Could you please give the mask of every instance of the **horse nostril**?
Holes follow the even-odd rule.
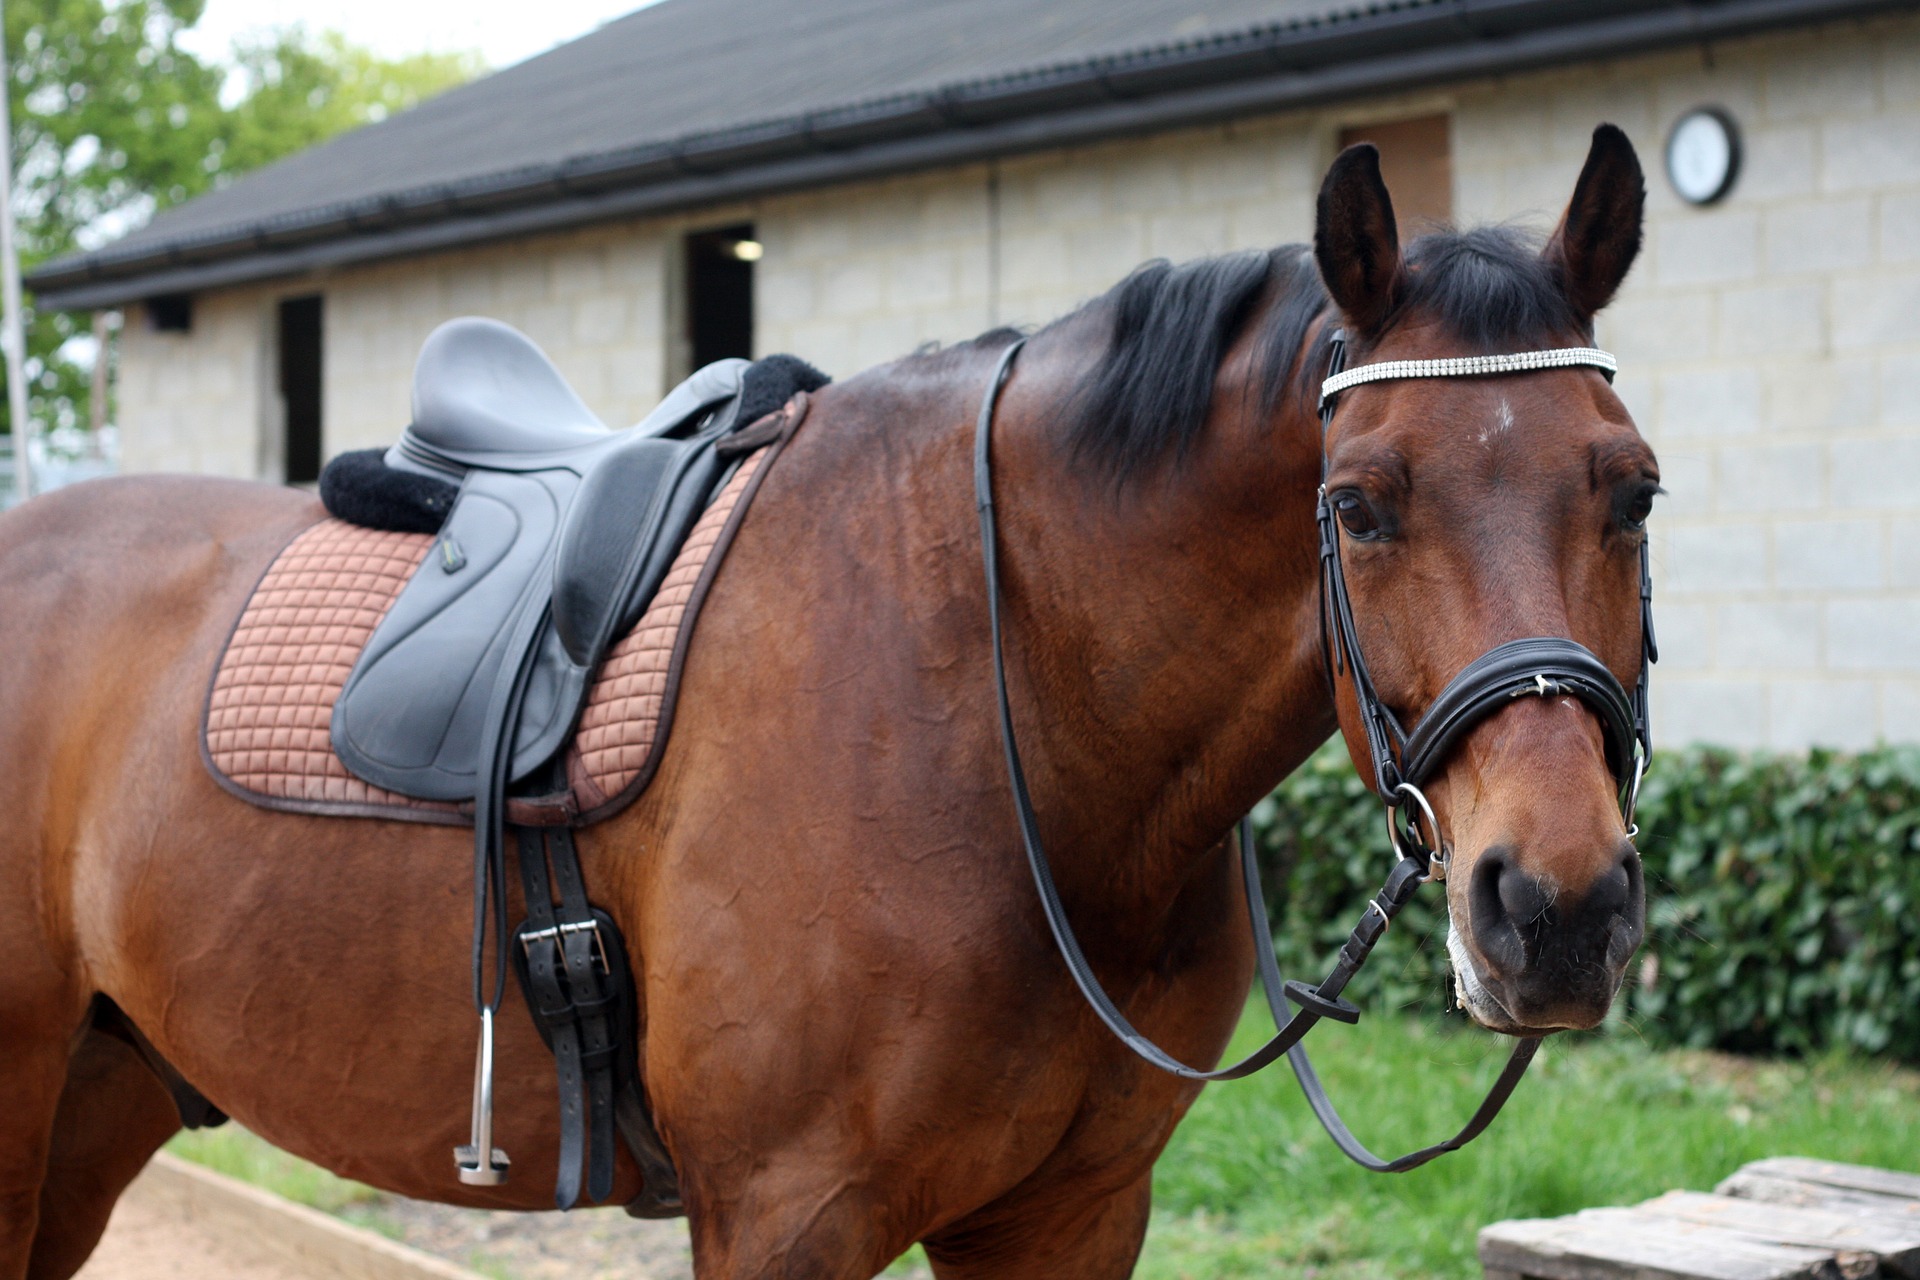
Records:
[[[1510,920],[1523,928],[1537,927],[1553,904],[1553,897],[1538,878],[1510,864],[1503,867],[1498,880],[1498,891],[1501,904]]]
[[[1615,865],[1595,882],[1589,893],[1585,908],[1595,918],[1608,919],[1626,912],[1631,903],[1637,879],[1638,857],[1629,844],[1625,844]]]
[[[1528,919],[1532,916],[1516,912],[1508,899],[1510,885],[1515,896],[1522,895],[1521,885],[1532,881],[1512,863],[1510,850],[1505,846],[1493,846],[1484,851],[1475,864],[1468,893],[1471,923],[1478,948],[1497,978],[1517,974],[1527,966],[1526,950],[1515,919]],[[1544,898],[1539,898],[1536,905],[1544,907]]]
[[[1617,903],[1609,914],[1610,930],[1606,952],[1607,963],[1616,968],[1623,967],[1644,938],[1645,914],[1643,871],[1640,856],[1630,841],[1623,841],[1620,863],[1617,872],[1619,889]]]

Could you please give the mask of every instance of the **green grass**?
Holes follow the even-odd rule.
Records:
[[[270,1191],[292,1201],[334,1214],[374,1201],[380,1193],[361,1184],[342,1178],[274,1147],[237,1125],[230,1123],[218,1128],[181,1132],[166,1147],[173,1154]]]
[[[1503,1218],[1558,1215],[1594,1205],[1631,1203],[1679,1186],[1706,1190],[1747,1160],[1794,1153],[1920,1172],[1920,1072],[1839,1054],[1801,1064],[1648,1048],[1627,1031],[1550,1040],[1504,1113],[1477,1143],[1407,1175],[1372,1175],[1347,1162],[1321,1133],[1284,1065],[1249,1080],[1207,1087],[1156,1167],[1154,1218],[1138,1274],[1144,1280],[1197,1280],[1303,1271],[1324,1279],[1475,1277],[1474,1244],[1478,1227]],[[1325,1023],[1315,1032],[1317,1065],[1348,1120],[1376,1152],[1393,1155],[1452,1133],[1470,1114],[1504,1057],[1504,1040],[1432,1020],[1375,1015],[1353,1029]],[[314,1207],[362,1220],[374,1192],[285,1155],[235,1126],[177,1136],[173,1152]],[[1236,1050],[1258,1040],[1265,1013],[1255,1009],[1241,1029]],[[925,1265],[916,1249],[893,1273]]]
[[[1156,1168],[1154,1219],[1138,1274],[1146,1280],[1272,1275],[1278,1269],[1305,1270],[1326,1278],[1478,1276],[1474,1238],[1479,1227],[1502,1218],[1554,1216],[1597,1205],[1631,1203],[1679,1186],[1707,1190],[1745,1161],[1772,1155],[1808,1155],[1920,1172],[1920,1073],[1840,1054],[1804,1063],[1753,1060],[1688,1051],[1653,1052],[1624,1029],[1605,1035],[1556,1038],[1543,1047],[1528,1077],[1488,1133],[1466,1149],[1404,1175],[1373,1175],[1348,1162],[1324,1136],[1284,1065],[1247,1081],[1207,1087]],[[1325,1023],[1316,1032],[1316,1064],[1337,1104],[1363,1141],[1381,1155],[1394,1155],[1451,1134],[1469,1116],[1504,1058],[1506,1042],[1449,1024],[1388,1016],[1367,1018],[1355,1029]],[[1251,1047],[1265,1026],[1263,1009],[1245,1020],[1235,1048]]]

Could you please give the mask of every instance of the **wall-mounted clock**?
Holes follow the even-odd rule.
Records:
[[[1738,127],[1729,113],[1717,107],[1700,107],[1687,112],[1676,122],[1666,144],[1665,161],[1670,183],[1681,198],[1695,205],[1709,205],[1725,197],[1739,176],[1741,149]]]

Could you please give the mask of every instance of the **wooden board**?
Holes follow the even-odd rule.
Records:
[[[1897,1222],[1920,1223],[1920,1201],[1774,1176],[1749,1169],[1742,1169],[1720,1183],[1715,1192],[1721,1195],[1775,1204],[1805,1207],[1845,1213]]]
[[[1676,1191],[1630,1208],[1593,1209],[1558,1219],[1503,1222],[1482,1230],[1478,1246],[1489,1280],[1861,1280],[1920,1280],[1920,1175],[1797,1157],[1779,1157],[1751,1163],[1721,1183],[1717,1194]]]
[[[1713,1226],[1765,1242],[1833,1250],[1842,1266],[1861,1268],[1874,1264],[1894,1277],[1920,1277],[1920,1220],[1886,1219],[1866,1215],[1677,1190],[1636,1207],[1636,1214]]]
[[[1479,1235],[1479,1256],[1488,1273],[1558,1280],[1861,1280],[1879,1273],[1871,1255],[1837,1258],[1833,1248],[1763,1241],[1740,1231],[1633,1208],[1601,1208],[1557,1219],[1516,1220],[1489,1225]]]
[[[1775,1157],[1748,1163],[1735,1176],[1750,1174],[1776,1179],[1797,1181],[1827,1187],[1920,1202],[1920,1174],[1898,1172],[1871,1167],[1800,1157]]]

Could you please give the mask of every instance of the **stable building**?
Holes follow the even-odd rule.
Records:
[[[1650,171],[1648,245],[1599,336],[1622,360],[1618,389],[1659,452],[1669,493],[1656,517],[1659,738],[1787,748],[1911,738],[1920,719],[1920,4],[1829,0],[1213,0],[1204,7],[1172,0],[666,0],[570,43],[169,210],[114,244],[44,266],[29,282],[44,308],[123,309],[118,399],[124,466],[310,482],[332,453],[390,441],[407,418],[411,361],[429,330],[458,314],[497,316],[536,338],[606,422],[634,422],[680,377],[711,358],[790,350],[839,375],[1000,324],[1040,324],[1104,290],[1140,263],[1308,239],[1319,178],[1341,145],[1375,140],[1405,229],[1436,221],[1520,220],[1545,230],[1569,194],[1597,121],[1622,125]]]

